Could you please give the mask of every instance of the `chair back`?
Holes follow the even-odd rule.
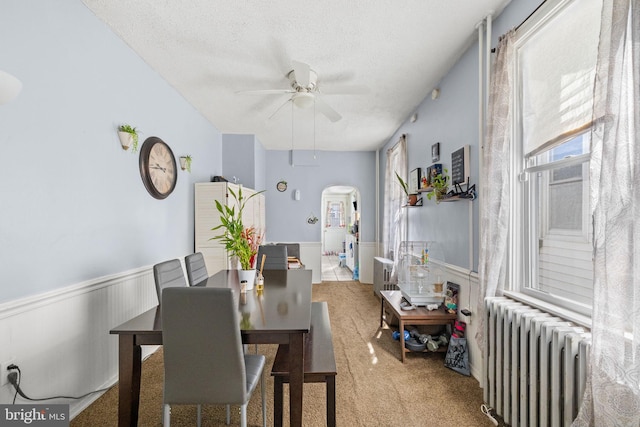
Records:
[[[294,257],[298,259],[300,262],[300,244],[298,243],[277,243],[276,245],[286,246],[287,248],[287,256],[290,257]]]
[[[187,275],[189,286],[193,286],[198,283],[208,278],[209,276],[204,259],[202,252],[198,252],[193,254],[186,256],[185,260]]]
[[[261,265],[263,253],[266,257],[264,267],[265,270],[288,270],[287,247],[282,245],[261,245],[258,250],[257,267],[259,269]]]
[[[164,402],[170,404],[244,404],[251,395],[247,392],[245,364],[242,345],[237,303],[230,288],[183,287],[171,287],[163,290],[162,318],[164,365]]]
[[[156,264],[153,268],[155,284],[158,299],[158,303],[162,305],[162,289],[169,287],[186,287],[187,285],[181,263],[178,259],[175,259]]]

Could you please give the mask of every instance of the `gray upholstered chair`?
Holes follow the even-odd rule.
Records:
[[[241,406],[241,426],[246,426],[246,408],[253,391],[263,376],[265,356],[243,354],[238,308],[230,288],[183,287],[172,287],[163,290],[162,319],[163,331],[164,377],[163,418],[165,427],[170,426],[170,404],[183,404],[198,405],[197,426],[201,426],[201,404],[237,404]],[[266,413],[264,381],[261,381],[262,408],[263,424],[266,427]],[[227,405],[227,425],[230,421],[229,409]]]
[[[287,256],[290,257],[294,257],[298,259],[300,262],[300,244],[298,243],[277,243],[276,245],[286,246],[287,248]]]
[[[272,245],[261,245],[258,250],[257,267],[260,268],[263,254],[266,255],[264,270],[288,270],[287,247],[282,245]]]
[[[198,283],[208,278],[209,276],[204,259],[202,252],[196,252],[185,257],[185,262],[189,286],[193,286]]]
[[[157,264],[153,268],[155,284],[158,299],[158,303],[161,304],[162,294],[162,289],[169,287],[187,287],[183,269],[181,263],[178,259],[174,259]]]

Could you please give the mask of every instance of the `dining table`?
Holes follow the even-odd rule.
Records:
[[[288,270],[263,270],[264,288],[260,293],[255,288],[241,293],[237,270],[222,270],[194,286],[231,288],[237,302],[242,340],[244,344],[275,344],[288,346],[290,377],[290,426],[301,426],[303,409],[304,351],[304,338],[310,329],[312,286],[312,270],[296,269]],[[111,329],[110,333],[118,336],[119,377],[118,426],[136,426],[138,422],[142,361],[141,345],[162,345],[161,305],[158,305]]]

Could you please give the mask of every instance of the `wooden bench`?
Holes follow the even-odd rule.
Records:
[[[313,302],[311,308],[311,315],[310,332],[306,335],[304,347],[304,383],[315,383],[322,382],[326,383],[326,406],[327,426],[335,427],[336,423],[335,384],[335,378],[337,374],[327,302]],[[288,346],[280,344],[275,358],[271,373],[274,378],[274,423],[275,427],[281,427],[283,423],[283,384],[289,382],[288,356]]]

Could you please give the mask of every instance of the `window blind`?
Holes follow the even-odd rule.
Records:
[[[522,124],[524,153],[530,156],[564,142],[573,135],[589,127],[592,120],[593,88],[600,26],[601,0],[583,2],[574,1],[559,10],[543,23],[544,31],[535,31],[533,35],[525,39],[518,52],[522,86]]]

